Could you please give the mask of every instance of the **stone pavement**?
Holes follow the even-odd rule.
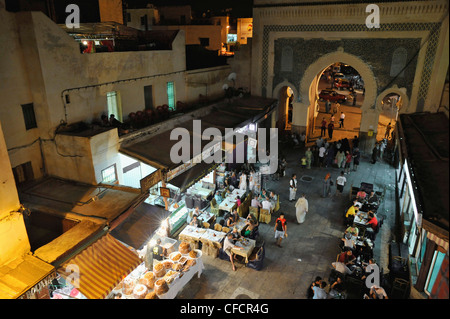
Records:
[[[285,176],[278,181],[268,180],[266,188],[280,194],[280,211],[286,214],[288,238],[284,239],[280,248],[274,244],[274,215],[270,224],[261,224],[259,228],[261,236],[265,240],[266,254],[263,270],[259,271],[244,267],[243,263],[237,265],[237,271],[232,271],[230,262],[208,256],[203,257],[205,268],[200,278],[194,277],[191,281],[178,295],[177,299],[255,299],[259,298],[270,299],[306,299],[306,290],[317,275],[327,281],[332,268],[332,264],[340,250],[338,246],[344,230],[344,213],[350,204],[349,192],[351,185],[359,186],[361,182],[373,183],[376,191],[385,191],[384,201],[378,211],[387,217],[376,239],[374,254],[379,265],[387,272],[388,254],[388,244],[393,238],[393,226],[395,222],[395,194],[394,190],[395,176],[394,169],[385,162],[370,163],[370,155],[362,154],[361,163],[357,171],[346,175],[347,181],[343,195],[321,198],[322,180],[329,171],[334,182],[341,171],[337,168],[322,168],[302,169],[299,164],[300,156],[304,153],[304,149],[287,147],[283,150],[288,163]],[[309,212],[304,223],[299,226],[296,221],[294,202],[289,202],[288,185],[292,173],[297,173],[298,185],[297,197],[304,192],[309,202]],[[311,181],[300,181],[303,176],[309,176]],[[332,195],[336,192],[336,183],[332,188]]]

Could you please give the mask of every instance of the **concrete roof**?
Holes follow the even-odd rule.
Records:
[[[32,214],[47,213],[79,222],[77,224],[52,241],[35,250],[34,255],[51,264],[56,264],[64,261],[81,246],[88,244],[96,234],[104,232],[104,228],[126,211],[141,202],[146,197],[138,190],[126,187],[109,188],[111,186],[91,185],[49,177],[48,177],[38,181],[33,185],[19,192],[21,203],[27,208],[31,210]]]

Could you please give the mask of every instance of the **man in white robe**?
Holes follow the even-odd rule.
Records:
[[[305,194],[301,194],[303,195],[300,197],[295,205],[296,211],[296,215],[297,221],[300,225],[301,224],[305,221],[306,214],[308,213],[308,202],[306,198],[305,199]]]

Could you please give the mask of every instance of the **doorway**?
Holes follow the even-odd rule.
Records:
[[[280,90],[278,102],[278,118],[277,125],[278,129],[286,131],[290,131],[292,127],[293,108],[294,94],[293,90],[288,86],[283,86]]]

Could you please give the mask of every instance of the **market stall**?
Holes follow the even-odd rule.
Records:
[[[174,299],[177,295],[194,276],[196,273],[199,278],[204,268],[202,257],[202,252],[199,250],[191,250],[189,244],[185,242],[181,242],[176,250],[170,253],[168,257],[159,262],[155,262],[152,266],[146,266],[144,262],[138,266],[115,287],[108,298],[121,299]]]

